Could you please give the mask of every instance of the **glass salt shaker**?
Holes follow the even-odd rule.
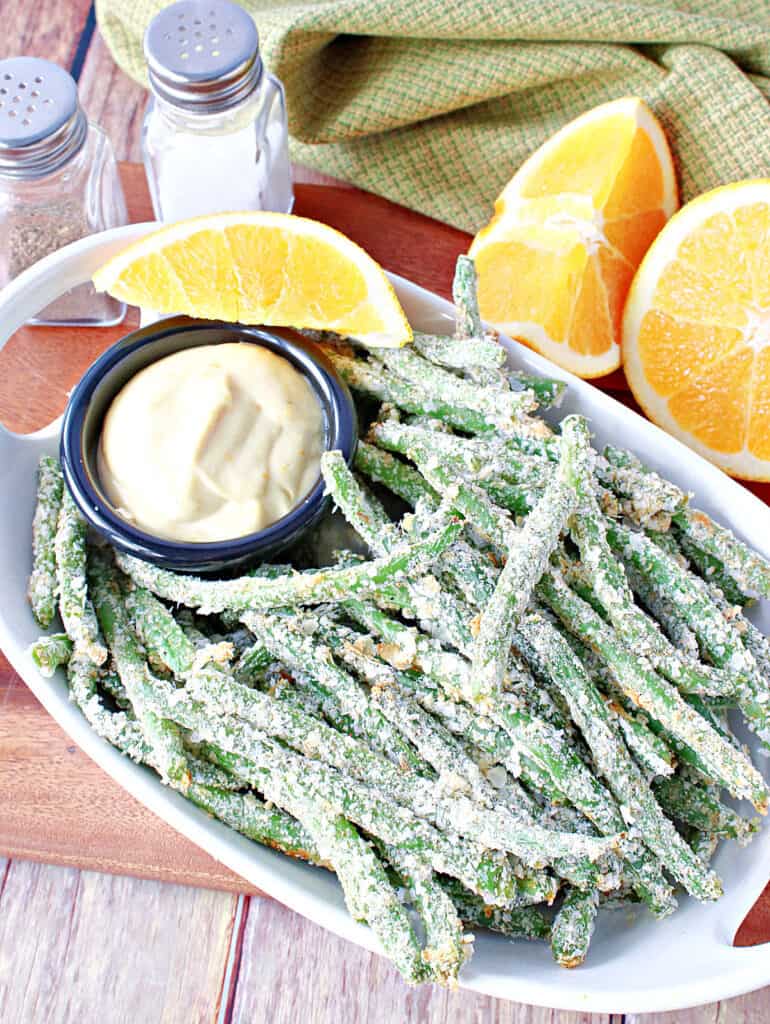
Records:
[[[79,103],[76,84],[66,71],[42,58],[18,57],[0,60],[0,287],[5,285],[33,263],[70,242],[102,230],[127,223],[126,207],[113,152],[108,138],[99,127],[88,122]],[[70,290],[39,313],[30,323],[65,325],[114,325],[123,320],[125,305],[107,295],[97,293],[90,283]]]
[[[245,10],[226,0],[182,0],[163,9],[151,22],[145,35],[144,47],[152,93],[144,120],[143,156],[156,218],[168,222],[206,213],[247,210],[291,211],[293,199],[284,90],[279,80],[265,70],[260,56],[257,28]]]

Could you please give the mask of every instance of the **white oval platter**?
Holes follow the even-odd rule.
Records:
[[[586,965],[569,972],[555,966],[546,947],[486,934],[477,935],[475,956],[462,973],[462,986],[493,996],[555,1008],[599,1012],[647,1012],[668,1010],[720,1000],[770,984],[770,950],[766,947],[732,948],[732,936],[770,877],[770,828],[765,828],[748,848],[724,844],[715,865],[725,883],[725,895],[717,904],[703,905],[684,897],[679,911],[665,922],[656,922],[645,912],[610,911],[602,914]],[[59,421],[34,434],[22,436],[0,429],[0,644],[13,666],[48,711],[82,749],[133,796],[236,873],[307,918],[368,949],[379,950],[371,931],[349,918],[336,878],[327,872],[290,859],[251,842],[217,822],[160,783],[148,769],[135,765],[97,737],[69,699],[63,672],[51,680],[41,679],[27,651],[38,632],[25,597],[30,561],[30,528],[35,498],[35,470],[40,454],[58,451]],[[519,344],[505,340],[513,366],[566,380],[569,389],[558,416],[577,411],[589,417],[599,445],[608,441],[633,449],[643,460],[695,494],[695,503],[770,558],[770,509],[748,491],[661,430],[589,384],[571,376]],[[28,269],[0,294],[0,348],[20,325],[64,291],[86,280],[107,258],[158,225],[142,224],[113,230],[73,243]],[[454,320],[452,305],[397,275],[389,276],[414,328],[451,334]],[[762,606],[755,620],[770,632],[770,611]],[[767,775],[768,761],[759,760]]]

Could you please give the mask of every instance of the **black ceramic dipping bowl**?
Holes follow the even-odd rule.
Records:
[[[202,321],[180,316],[160,321],[127,335],[102,354],[85,373],[71,395],[64,414],[60,450],[64,479],[87,522],[120,550],[162,566],[184,572],[217,572],[235,569],[250,562],[266,561],[297,541],[320,520],[328,505],[321,476],[303,499],[285,516],[256,533],[222,541],[199,543],[179,542],[161,538],[136,528],[117,513],[106,498],[99,481],[97,455],[103,421],[113,399],[129,379],[151,363],[180,350],[196,346],[230,342],[244,342],[259,345],[290,361],[309,383],[322,406],[326,450],[339,449],[350,464],[357,444],[357,419],[350,393],[330,362],[314,344],[294,331],[282,328],[266,329],[213,321]]]

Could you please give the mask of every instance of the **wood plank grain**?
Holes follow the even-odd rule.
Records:
[[[92,0],[36,0],[32,4],[6,1],[1,3],[3,42],[3,57],[21,55],[42,57],[69,68],[76,51]]]
[[[654,1014],[629,1014],[625,1016],[625,1024],[767,1024],[770,1019],[770,988],[765,988],[754,993],[701,1007],[678,1011]]]
[[[63,412],[69,393],[87,368],[105,348],[138,326],[138,315],[132,310],[122,325],[105,329],[23,327],[12,336],[0,353],[0,420],[10,429],[23,433],[39,430]]]
[[[99,124],[109,136],[119,160],[141,161],[141,127],[147,94],[145,90],[125,74],[114,61],[97,27],[85,59],[79,81],[79,92],[82,104],[89,118]]]
[[[237,903],[236,896],[173,885],[161,885],[89,872],[14,861],[7,873],[0,900],[0,1019],[4,1021],[88,1024],[109,1020],[112,1024],[158,1021],[212,1022],[218,1012]]]
[[[408,988],[388,961],[346,942],[273,901],[250,898],[244,927],[240,967],[231,1017],[233,1024],[268,1021],[272,1024],[330,1024],[341,1020],[348,1024],[368,1024],[371,1020],[404,1024],[468,1024],[482,1021],[486,1024],[612,1024],[610,1016],[563,1012],[526,1006],[463,991],[453,992],[437,986]]]

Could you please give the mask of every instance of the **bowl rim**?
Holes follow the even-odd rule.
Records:
[[[181,316],[168,317],[130,332],[109,346],[88,367],[70,394],[62,419],[60,457],[65,481],[80,511],[93,528],[127,553],[178,570],[218,570],[270,551],[275,552],[295,541],[315,524],[324,507],[325,485],[321,472],[309,491],[284,516],[255,532],[218,541],[188,542],[159,537],[130,523],[116,511],[99,486],[96,468],[86,448],[84,435],[88,410],[98,388],[113,375],[118,377],[121,366],[139,351],[161,345],[170,338],[188,339],[197,332],[208,335],[198,345],[239,342],[259,345],[286,359],[302,374],[313,390],[321,406],[326,424],[324,451],[339,449],[349,465],[353,461],[358,439],[357,415],[350,392],[331,362],[311,340],[289,329],[247,325]],[[182,344],[149,359],[134,371],[133,376],[155,362],[185,348],[200,347],[194,344]],[[106,409],[125,383],[123,379],[108,395]],[[211,331],[223,333],[222,338],[210,338]]]

